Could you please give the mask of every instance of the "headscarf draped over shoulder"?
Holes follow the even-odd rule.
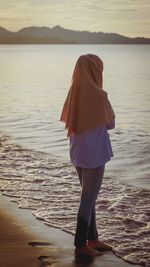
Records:
[[[89,129],[94,128],[99,126],[103,126],[107,124],[115,118],[115,114],[112,107],[110,101],[109,103],[107,92],[103,90],[103,79],[102,75],[103,71],[103,62],[98,56],[91,54],[87,54],[79,57],[77,61],[73,72],[71,85],[61,113],[60,121],[66,122],[65,128],[69,129],[68,130],[67,137],[69,137],[73,134],[78,134],[83,132]]]

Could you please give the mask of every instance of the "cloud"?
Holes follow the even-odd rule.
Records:
[[[150,6],[150,1],[148,0],[86,0],[78,0],[74,1],[68,0],[16,0],[10,0],[4,1],[0,0],[0,25],[7,28],[8,27],[12,30],[17,30],[23,27],[32,25],[43,26],[47,26],[52,27],[58,24],[69,29],[70,28],[80,30],[100,31],[111,32],[117,32],[121,34],[132,36],[136,36],[139,31],[137,25],[141,25],[140,28],[141,35],[145,32],[150,35],[150,31],[148,26],[148,22],[150,22],[149,16]]]

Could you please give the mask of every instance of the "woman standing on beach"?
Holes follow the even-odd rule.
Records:
[[[103,62],[98,56],[91,54],[87,54],[79,57],[75,66],[72,78],[72,83],[66,99],[63,108],[60,120],[66,123],[65,128],[69,129],[67,136],[70,140],[70,157],[72,162],[76,169],[82,189],[80,204],[77,219],[77,224],[74,243],[75,247],[75,254],[83,254],[93,256],[98,255],[98,250],[109,250],[111,247],[101,242],[98,238],[98,233],[96,227],[95,204],[101,186],[105,168],[105,165],[113,156],[112,148],[107,130],[113,129],[115,126],[115,114],[107,96],[107,92],[103,90]]]

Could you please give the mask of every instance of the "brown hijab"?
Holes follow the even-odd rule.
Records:
[[[76,134],[81,133],[89,129],[94,128],[98,126],[103,126],[107,124],[115,118],[115,115],[112,107],[109,101],[107,96],[107,92],[103,90],[103,81],[102,77],[103,67],[103,63],[101,59],[97,56],[92,54],[86,54],[88,55],[83,55],[79,57],[75,66],[72,77],[72,83],[69,90],[67,97],[64,104],[60,120],[66,123],[65,128],[68,128],[68,132],[67,137],[71,136],[72,134]]]

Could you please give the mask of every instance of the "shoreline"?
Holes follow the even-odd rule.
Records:
[[[43,266],[47,267],[51,266],[56,267],[74,267],[85,266],[89,265],[89,262],[80,263],[75,261],[74,255],[73,236],[59,229],[47,226],[43,222],[36,219],[32,214],[32,210],[23,209],[19,209],[16,203],[11,202],[11,198],[5,196],[0,193],[0,217],[1,231],[0,236],[1,240],[0,251],[0,266],[11,267],[37,267]],[[92,263],[90,263],[90,267],[131,267],[132,265],[126,262],[119,258],[109,251],[110,252],[104,252],[103,256],[96,257]],[[141,265],[133,265],[136,267]]]

